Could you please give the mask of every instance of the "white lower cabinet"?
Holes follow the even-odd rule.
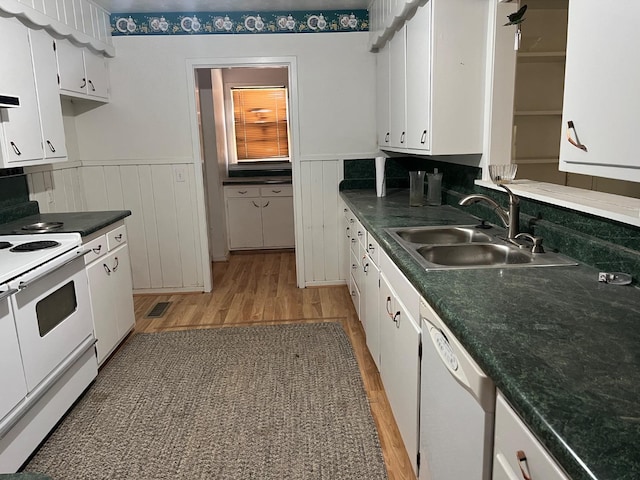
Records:
[[[380,275],[380,285],[379,298],[380,302],[379,317],[380,347],[380,374],[392,411],[415,473],[418,473],[420,371],[421,330],[417,324],[418,313],[412,314],[401,301],[387,279],[383,270]]]
[[[126,230],[123,224],[115,228],[109,228],[94,235],[91,240],[85,242],[85,249],[92,250],[85,259],[88,263],[87,270],[94,321],[94,329],[97,342],[97,356],[99,365],[103,363],[134,327],[135,321],[132,293],[132,284],[129,251],[126,241]]]
[[[380,271],[378,266],[374,262],[371,254],[367,254],[363,262],[363,276],[364,302],[361,301],[361,312],[364,319],[364,327],[367,346],[377,368],[380,370],[380,324],[379,301],[380,277]]]
[[[292,186],[286,185],[275,187],[228,186],[224,188],[227,219],[228,244],[229,250],[270,248],[291,248],[295,246],[293,201]]]
[[[493,476],[493,480],[518,480],[522,479],[569,480],[569,478],[508,404],[500,392],[498,392],[496,403],[495,418]]]

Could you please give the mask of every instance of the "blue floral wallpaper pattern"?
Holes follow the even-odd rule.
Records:
[[[113,36],[144,35],[182,35],[205,34],[250,34],[307,33],[368,31],[368,10],[332,10],[319,12],[298,11],[288,12],[265,12],[261,13],[245,12],[233,12],[225,13],[209,12],[129,13],[123,14],[111,13],[111,28]]]

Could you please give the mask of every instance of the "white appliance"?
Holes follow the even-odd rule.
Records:
[[[494,413],[495,409],[495,385],[484,373],[428,304],[421,300],[420,310],[423,344],[423,351],[421,371],[420,444],[420,460],[419,480],[487,480],[491,479]]]
[[[97,375],[97,363],[94,343],[93,324],[81,236],[77,233],[54,233],[38,235],[20,235],[0,236],[0,346],[0,358],[3,393],[0,403],[0,473],[13,473],[19,468]]]

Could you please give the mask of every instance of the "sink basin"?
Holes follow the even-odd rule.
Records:
[[[533,262],[533,256],[526,252],[506,245],[502,245],[481,243],[471,244],[445,245],[425,246],[416,249],[417,253],[423,257],[427,262],[438,265],[464,267],[483,266],[497,266],[521,264],[527,264]]]
[[[461,226],[459,227],[425,227],[409,228],[396,230],[396,234],[404,240],[411,243],[426,244],[455,244],[479,242],[491,242],[492,238],[488,235],[477,230],[473,227]]]
[[[480,230],[471,225],[448,225],[446,226],[424,226],[386,229],[387,233],[426,270],[470,269],[489,268],[510,268],[577,265],[575,261],[552,252],[531,254],[530,248],[522,248],[506,240],[506,230],[495,226],[486,230]]]

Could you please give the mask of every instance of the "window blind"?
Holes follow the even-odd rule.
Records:
[[[287,91],[285,87],[259,87],[257,88],[233,88],[232,92],[236,149],[238,162],[275,159],[280,160],[289,158],[287,99]]]

